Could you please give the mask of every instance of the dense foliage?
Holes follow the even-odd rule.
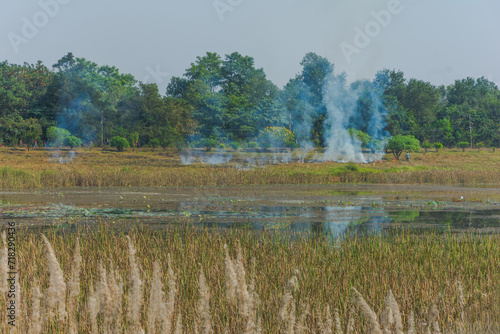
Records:
[[[410,135],[402,136],[404,135],[397,135],[392,137],[389,141],[387,149],[394,155],[397,160],[399,160],[400,156],[403,151],[412,152],[416,152],[420,151],[420,142],[414,136]]]
[[[110,145],[112,147],[117,148],[117,150],[121,152],[122,151],[125,149],[130,147],[129,142],[125,138],[117,136],[111,138]]]
[[[343,102],[342,110],[355,110],[349,120],[349,133],[367,148],[378,139],[372,134],[373,124],[367,122],[380,110],[386,110],[380,121],[390,135],[412,135],[422,143],[441,143],[446,147],[457,147],[459,143],[468,142],[474,147],[497,147],[500,143],[500,91],[495,84],[483,78],[465,78],[445,87],[414,79],[405,79],[403,72],[385,69],[377,73],[373,81],[363,80],[348,84],[344,75],[334,75],[334,65],[325,58],[309,52],[301,62],[302,70],[281,89],[267,79],[263,68],[255,68],[254,59],[236,52],[223,56],[210,52],[198,58],[187,68],[183,77],[172,77],[164,96],[159,91],[157,85],[139,82],[131,75],[122,73],[114,66],[100,66],[83,58],[76,58],[70,52],[49,69],[42,63],[18,65],[0,62],[0,141],[8,145],[42,143],[57,146],[64,144],[64,139],[72,134],[86,145],[93,142],[97,145],[109,144],[109,138],[116,136],[126,138],[130,146],[181,147],[187,144],[200,147],[217,146],[224,143],[226,147],[236,147],[253,142],[260,143],[259,135],[262,129],[274,127],[290,130],[294,141],[279,145],[289,147],[311,145],[324,148],[328,135],[324,132],[329,123],[327,103],[331,98],[331,86],[334,81],[339,96],[355,93],[356,101]],[[65,138],[53,137],[51,126],[66,130]]]

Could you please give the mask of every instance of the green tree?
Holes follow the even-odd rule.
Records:
[[[42,135],[42,128],[37,119],[29,118],[31,119],[24,120],[21,125],[22,129],[22,133],[21,137],[26,144],[27,144],[28,150],[29,152],[29,147],[34,144],[34,141],[39,140]]]
[[[433,145],[435,148],[437,153],[440,149],[444,148],[443,147],[443,144],[439,142],[435,142]]]
[[[446,118],[437,121],[436,122],[433,127],[434,129],[433,134],[433,138],[437,141],[444,143],[444,145],[449,146],[451,146],[454,141],[453,133],[450,121]]]
[[[118,151],[121,152],[125,149],[128,148],[130,148],[129,142],[125,138],[116,136],[114,137],[112,137],[110,143],[111,147],[117,148]]]
[[[423,149],[424,147],[425,153],[427,153],[428,149],[432,147],[431,143],[427,140],[425,140],[422,144]]]
[[[69,147],[72,149],[75,147],[80,147],[82,144],[82,140],[74,136],[70,136],[64,139],[64,145]]]
[[[66,139],[67,138],[71,136],[71,133],[67,130],[53,126],[47,129],[46,135],[48,139],[51,146],[54,147],[62,147]]]
[[[121,74],[117,68],[112,66],[100,66],[83,58],[75,58],[72,53],[69,53],[52,66],[57,70],[50,92],[59,97],[58,108],[58,123],[80,138],[91,140],[96,139],[100,142],[109,137],[114,126],[118,125],[121,116],[117,108],[122,100],[132,95],[137,88],[133,86],[137,83],[131,74]]]
[[[334,66],[329,60],[314,53],[310,52],[305,55],[301,62],[302,70],[297,76],[289,81],[285,87],[280,99],[282,106],[287,109],[285,113],[286,118],[281,121],[287,126],[291,123],[291,129],[294,133],[298,142],[303,146],[307,146],[313,143],[318,147],[325,147],[324,129],[327,116],[327,110],[324,100],[324,95],[325,83],[334,76]]]
[[[372,140],[370,136],[366,133],[360,130],[357,130],[353,128],[349,128],[348,131],[350,135],[352,138],[356,138],[360,141],[363,148],[367,148],[369,144]]]
[[[160,140],[156,138],[154,138],[149,141],[148,146],[152,148],[158,148],[160,145]]]
[[[420,152],[420,142],[414,136],[410,135],[404,136],[400,135],[396,135],[390,139],[387,148],[395,157],[398,161],[400,156],[403,151],[416,152]]]
[[[463,141],[458,143],[457,142],[457,147],[462,149],[463,152],[465,152],[465,150],[468,146],[469,148],[470,143],[465,141]]]
[[[217,140],[213,138],[206,138],[203,140],[203,144],[207,152],[211,151],[211,150],[217,146]]]
[[[134,131],[130,133],[126,136],[122,136],[125,138],[129,138],[128,139],[130,146],[131,147],[135,150],[136,144],[138,142],[139,138],[139,133],[136,131]]]

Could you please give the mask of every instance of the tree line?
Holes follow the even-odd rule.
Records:
[[[349,107],[354,109],[349,131],[356,134],[363,142],[371,126],[367,121],[377,108],[385,109],[382,121],[385,130],[392,136],[412,135],[422,143],[441,143],[448,148],[463,145],[499,147],[500,141],[500,92],[497,86],[484,78],[465,78],[447,86],[436,86],[418,79],[407,79],[402,71],[384,69],[378,72],[372,80],[361,80],[348,84],[345,75],[335,73],[334,66],[329,60],[314,53],[307,53],[301,62],[302,70],[281,89],[270,81],[262,68],[256,68],[252,57],[235,52],[224,56],[211,52],[197,58],[186,70],[182,77],[173,77],[163,95],[156,84],[137,81],[132,75],[121,73],[115,66],[102,66],[69,53],[50,68],[42,63],[18,65],[0,62],[0,140],[5,145],[32,144],[35,140],[44,145],[61,145],[65,143],[50,139],[55,127],[67,130],[67,137],[72,136],[84,143],[107,144],[113,136],[125,138],[131,146],[138,144],[156,147],[185,146],[202,147],[221,144],[237,147],[258,141],[264,129],[287,129],[294,140],[287,139],[287,145],[303,146],[306,141],[317,147],[325,147],[325,131],[328,110],[325,84],[333,77],[341,92],[356,91],[356,100]],[[80,144],[73,139],[72,144]]]

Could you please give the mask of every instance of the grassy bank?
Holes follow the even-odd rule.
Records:
[[[70,151],[32,150],[1,148],[0,153],[0,187],[4,189],[20,189],[50,187],[91,187],[118,186],[127,187],[150,186],[200,186],[298,184],[323,184],[344,182],[357,183],[426,184],[475,186],[498,186],[500,182],[500,152],[493,153],[489,150],[464,152],[451,150],[447,151],[413,154],[410,162],[402,161],[393,161],[391,155],[386,155],[382,161],[366,164],[312,163],[287,163],[273,164],[274,154],[268,153],[237,152],[232,154],[232,161],[223,165],[213,165],[197,163],[190,165],[183,165],[176,150],[148,150],[124,152],[118,152],[111,150],[79,150],[70,162]],[[257,159],[268,162],[263,166],[255,166],[248,163]],[[313,158],[314,153],[309,153],[306,162]],[[293,151],[292,156],[300,154]],[[212,152],[207,157],[214,156]]]
[[[16,237],[19,285],[17,330],[36,334],[35,328],[45,333],[94,332],[139,332],[143,329],[149,333],[160,332],[160,327],[175,333],[215,332],[244,333],[287,333],[292,332],[339,333],[339,327],[345,334],[351,326],[351,333],[377,333],[377,327],[404,328],[405,334],[413,325],[417,333],[425,332],[429,323],[433,333],[437,325],[441,329],[480,327],[482,332],[500,322],[500,236],[483,237],[442,235],[414,235],[398,232],[393,235],[358,237],[352,236],[334,241],[308,235],[294,235],[293,240],[285,235],[263,234],[240,230],[210,232],[184,228],[169,231],[135,230],[128,233],[130,239],[116,229],[103,225],[95,229],[58,233],[46,231],[47,241],[33,231],[19,230]],[[0,316],[5,318],[5,308],[2,304]]]

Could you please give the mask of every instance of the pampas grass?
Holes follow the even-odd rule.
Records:
[[[91,327],[91,332],[94,333],[98,333],[98,329],[97,316],[99,312],[99,304],[100,302],[98,298],[95,294],[95,291],[92,282],[90,284],[89,291],[89,295],[87,303],[87,307],[89,315]]]
[[[335,324],[336,334],[343,334],[341,322],[340,318],[337,307],[335,310]]]
[[[147,313],[148,317],[148,333],[154,334],[156,331],[157,323],[161,321],[161,317],[165,312],[166,307],[163,301],[165,293],[163,291],[163,285],[161,281],[161,276],[162,276],[159,262],[155,261],[153,265],[153,275],[149,299],[149,304]]]
[[[177,276],[174,271],[172,261],[170,254],[169,253],[167,257],[168,271],[168,287],[169,289],[165,307],[161,308],[165,311],[161,314],[162,318],[162,333],[171,333],[172,323],[174,319],[175,304],[175,300],[177,296]],[[181,330],[182,330],[182,324],[180,322]],[[181,322],[181,318],[177,321]]]
[[[203,268],[200,264],[200,271],[198,283],[199,293],[200,296],[197,309],[198,313],[198,319],[197,328],[201,329],[201,334],[208,334],[212,333],[212,321],[210,311],[210,291],[206,281],[205,276],[203,272]]]
[[[41,333],[42,327],[41,301],[42,295],[39,287],[36,281],[33,286],[31,294],[32,294],[31,307],[31,313],[29,321],[28,330],[29,333],[37,334]]]
[[[17,235],[20,280],[15,290],[20,291],[18,332],[41,333],[135,333],[139,332],[158,333],[334,333],[463,333],[474,327],[476,332],[494,332],[500,319],[498,304],[500,272],[500,241],[497,236],[477,238],[438,236],[383,236],[356,238],[348,236],[336,241],[308,238],[303,235],[290,239],[245,231],[205,232],[188,228],[180,231],[156,231],[145,229],[128,231],[128,238],[119,233],[88,230],[84,233],[57,234],[46,231],[45,236],[20,230]],[[0,299],[0,315],[5,316],[5,301]],[[27,254],[33,259],[29,266],[24,265]],[[57,295],[54,286],[67,288]],[[68,316],[59,316],[64,306]],[[481,277],[466,273],[483,272]],[[446,257],[446,266],[438,265]]]
[[[113,302],[111,306],[111,312],[113,320],[113,324],[112,333],[122,333],[123,331],[122,313],[123,295],[123,291],[124,285],[122,277],[118,270],[115,269],[108,274],[109,280],[109,286],[110,292],[109,292],[111,299]],[[110,264],[110,268],[114,268],[112,261]]]
[[[2,238],[2,243],[0,251],[0,292],[3,296],[7,291],[7,287],[8,283],[7,281],[8,275],[8,250],[6,240],[6,232],[4,231],[3,230],[1,240]]]
[[[408,334],[415,334],[415,326],[414,315],[413,311],[410,311],[410,314],[408,320]]]
[[[224,246],[225,260],[224,258],[225,264],[226,286],[226,298],[229,303],[233,306],[237,306],[237,299],[238,279],[235,268],[235,265],[229,255],[227,243]]]
[[[136,260],[136,250],[129,236],[127,236],[128,246],[128,251],[130,267],[130,280],[131,284],[130,288],[130,292],[128,295],[128,301],[127,306],[128,308],[127,319],[131,328],[134,333],[141,333],[143,330],[140,324],[140,320],[143,303],[143,280],[141,279],[141,275],[139,266]]]
[[[46,257],[48,262],[49,280],[49,285],[45,293],[46,311],[49,319],[54,316],[54,310],[57,309],[58,319],[60,323],[64,323],[67,314],[66,311],[66,303],[65,299],[66,289],[66,284],[64,279],[64,275],[62,271],[54,251],[48,239],[42,233],[42,238],[46,247]]]
[[[295,308],[295,304],[291,306],[292,312],[289,311],[290,306],[293,301],[293,297],[292,293],[298,289],[298,280],[296,275],[293,275],[288,281],[286,285],[285,292],[282,298],[281,305],[278,314],[278,318],[281,322],[285,323],[290,322],[289,316],[294,316]]]
[[[76,324],[76,315],[78,303],[78,298],[80,294],[80,275],[82,258],[80,252],[79,237],[76,240],[75,248],[71,270],[71,275],[67,285],[68,289],[67,305],[69,320],[69,334],[76,334],[78,331]]]
[[[352,289],[354,296],[353,303],[359,308],[360,312],[366,321],[368,326],[369,333],[374,334],[382,334],[376,313],[372,309],[368,304],[360,293],[353,287]]]

